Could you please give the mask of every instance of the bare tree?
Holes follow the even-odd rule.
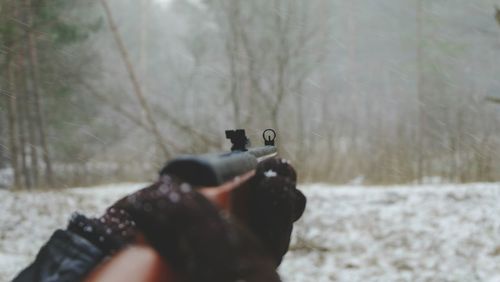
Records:
[[[131,82],[133,86],[134,93],[139,102],[139,103],[147,121],[153,132],[156,139],[157,145],[160,149],[165,157],[169,157],[170,153],[166,146],[164,138],[162,137],[157,125],[156,121],[154,119],[151,111],[145,96],[142,91],[142,89],[136,74],[135,69],[131,61],[127,50],[124,44],[115,22],[110,8],[106,0],[101,0],[102,7],[104,8],[105,14],[109,25],[120,53],[122,59],[126,66],[127,71]]]

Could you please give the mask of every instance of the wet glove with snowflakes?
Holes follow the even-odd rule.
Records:
[[[167,175],[163,175],[158,182],[120,200],[108,209],[104,216],[97,219],[88,219],[80,215],[75,215],[70,224],[70,230],[79,234],[103,249],[111,253],[130,243],[135,242],[136,234],[142,234],[146,239],[182,278],[181,281],[236,281],[240,280],[251,281],[281,281],[275,270],[275,263],[257,240],[246,230],[220,211],[207,199],[188,185]]]
[[[296,187],[297,175],[293,167],[285,159],[269,159],[259,164],[256,170],[255,176],[251,179],[250,184],[251,189],[247,201],[247,205],[249,209],[248,220],[247,224],[250,229],[259,239],[278,265],[281,263],[283,257],[288,250],[294,222],[298,220],[303,214],[306,204],[306,198]]]
[[[78,234],[92,243],[100,249],[104,254],[111,255],[125,246],[134,241],[137,234],[135,223],[130,217],[129,215],[122,210],[117,210],[111,206],[101,218],[88,218],[81,214],[75,212],[72,216],[67,229],[72,232]]]
[[[75,215],[70,224],[69,229],[83,236],[109,254],[136,240],[137,233],[143,234],[147,240],[171,265],[179,273],[184,274],[185,281],[236,281],[242,279],[246,281],[280,281],[275,269],[288,249],[293,222],[301,216],[305,206],[305,198],[296,188],[296,172],[285,160],[273,159],[260,163],[253,178],[249,182],[249,196],[245,204],[248,208],[248,217],[243,221],[251,232],[223,214],[213,204],[187,184],[167,175],[160,176],[160,180],[152,185],[122,199],[108,209],[101,218],[88,219],[80,215]]]

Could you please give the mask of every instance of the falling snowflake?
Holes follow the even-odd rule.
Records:
[[[181,191],[185,193],[187,193],[191,191],[191,186],[187,183],[182,183],[180,186]]]
[[[172,193],[169,195],[169,199],[173,202],[175,203],[179,201],[180,200],[180,196],[176,193]]]
[[[277,173],[276,172],[272,170],[267,170],[269,171],[264,172],[264,175],[267,177],[276,177],[277,175]]]

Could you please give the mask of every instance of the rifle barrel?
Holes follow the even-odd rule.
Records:
[[[241,175],[247,172],[254,170],[259,162],[265,159],[276,156],[277,150],[275,146],[265,146],[248,149],[247,151],[233,151],[228,153],[216,154],[190,155],[182,156],[172,160],[167,163],[160,173],[174,176],[194,186],[212,187],[220,185]]]

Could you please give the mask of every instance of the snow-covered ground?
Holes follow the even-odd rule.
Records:
[[[324,185],[309,185],[302,188],[308,198],[308,206],[303,218],[296,224],[291,249],[279,271],[285,281],[315,282],[334,281],[500,281],[500,184],[471,184],[467,185],[443,185],[416,187],[335,187]],[[99,213],[121,196],[141,187],[141,184],[121,184],[117,185],[66,190],[58,192],[18,193],[0,191],[0,281],[9,281],[16,272],[31,261],[39,248],[56,228],[64,227],[72,211],[79,210],[90,215]]]

